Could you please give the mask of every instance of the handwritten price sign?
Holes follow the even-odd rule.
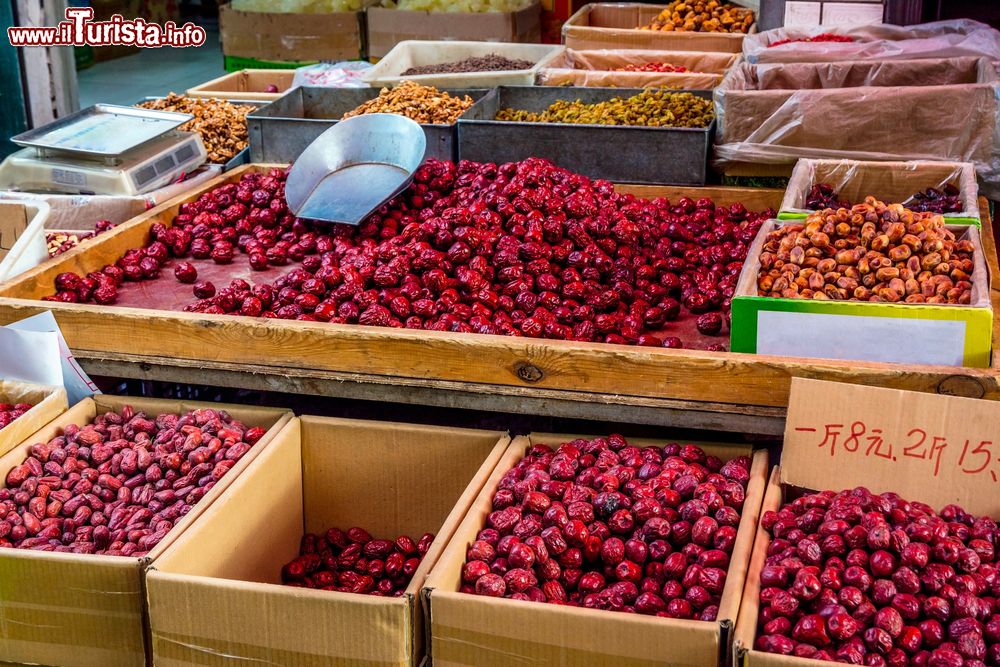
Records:
[[[1000,479],[1000,403],[807,380],[794,379],[792,387],[781,465],[782,481],[806,488],[839,490],[863,485],[875,491],[891,491],[938,507],[959,501],[986,514],[1000,511],[1000,495],[995,492]]]

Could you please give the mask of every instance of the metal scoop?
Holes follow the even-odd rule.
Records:
[[[425,153],[426,137],[420,125],[404,116],[393,114],[366,114],[340,121],[324,132],[305,149],[290,169],[285,186],[285,195],[288,207],[298,217],[325,222],[358,225],[369,215],[408,186]]]

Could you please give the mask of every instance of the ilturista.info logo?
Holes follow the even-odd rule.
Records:
[[[127,19],[120,15],[113,15],[109,21],[93,21],[94,11],[90,6],[65,9],[65,20],[53,27],[35,26],[14,26],[7,29],[9,41],[14,47],[47,46],[85,46],[125,45],[144,48],[200,46],[205,43],[206,33],[204,28],[189,22],[181,26],[172,21],[161,24],[147,22],[143,18]]]

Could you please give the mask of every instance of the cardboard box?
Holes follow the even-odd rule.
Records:
[[[744,33],[721,33],[639,30],[641,26],[647,25],[667,6],[635,3],[591,3],[580,8],[562,27],[563,42],[568,48],[580,50],[591,49],[636,49],[678,51],[700,51],[734,53],[741,53]],[[756,32],[756,26],[751,26],[751,33]]]
[[[717,622],[682,620],[471,595],[458,592],[467,546],[474,541],[491,509],[491,498],[504,474],[517,463],[534,443],[558,444],[580,436],[533,434],[515,438],[471,507],[427,581],[424,594],[430,609],[431,659],[438,666],[462,665],[491,666],[522,664],[621,667],[663,665],[708,666],[727,663],[731,648],[731,631],[736,618],[767,474],[767,451],[754,452],[750,481]],[[752,453],[749,445],[701,444],[706,451],[725,460]],[[664,445],[662,441],[630,439],[637,446]]]
[[[423,657],[424,619],[417,595],[426,575],[508,445],[509,437],[497,432],[355,420],[305,417],[293,421],[230,488],[148,573],[147,586],[153,657],[156,665],[202,665],[209,655],[223,655],[235,662],[303,667],[336,664],[417,666]],[[324,533],[329,527],[361,526],[376,536],[391,539],[404,533],[418,540],[425,531],[438,535],[402,598],[389,598],[280,586],[280,568],[298,554],[302,532]]]
[[[367,8],[367,37],[368,55],[372,58],[383,58],[400,42],[410,40],[446,40],[537,43],[541,38],[540,5],[537,1],[520,10],[511,12],[490,12],[474,13],[413,11],[373,7]]]
[[[0,283],[36,266],[48,258],[48,253],[45,232],[45,226],[50,210],[48,204],[38,201],[0,201]]]
[[[0,627],[0,655],[6,661],[69,667],[132,667],[146,663],[142,572],[148,564],[169,550],[171,545],[230,485],[292,417],[284,410],[169,400],[99,395],[81,402],[0,458],[0,479],[5,479],[10,470],[24,461],[32,444],[47,441],[59,434],[66,424],[88,424],[98,413],[127,405],[152,413],[187,411],[201,406],[225,410],[247,424],[271,429],[166,536],[147,556],[140,558],[72,554],[13,549],[0,549],[0,570],[4,575],[2,597],[4,622]]]
[[[324,14],[303,14],[246,12],[234,11],[228,3],[219,8],[220,29],[223,53],[228,56],[269,60],[301,61],[320,60],[349,60],[365,58],[363,12],[339,12]]]
[[[959,212],[942,214],[949,224],[971,224],[980,227],[978,188],[974,164],[965,162],[913,161],[907,162],[875,162],[851,160],[818,160],[802,158],[797,162],[786,190],[779,214],[778,219],[804,219],[811,211],[806,209],[808,193],[814,184],[825,183],[832,186],[840,199],[854,203],[862,203],[865,197],[872,196],[883,202],[908,204],[913,194],[932,188],[940,189],[946,185],[959,187],[963,210]]]
[[[625,88],[666,87],[682,90],[710,90],[720,83],[725,73],[739,58],[738,54],[685,51],[603,50],[589,50],[579,51],[567,49],[562,53],[549,60],[539,72],[537,78],[537,85],[555,86],[560,85]],[[685,72],[662,72],[620,71],[621,67],[632,65],[644,65],[648,63],[666,63],[687,68]]]
[[[802,223],[794,220],[765,222],[750,249],[732,300],[731,321],[731,351],[783,356],[949,366],[990,367],[993,314],[989,298],[990,282],[979,231],[975,226],[947,226],[960,238],[969,238],[975,246],[972,297],[971,305],[889,303],[783,298],[758,296],[757,280],[760,269],[759,257],[768,234],[777,227]]]
[[[227,74],[189,89],[185,93],[186,97],[223,99],[228,100],[268,102],[278,99],[292,86],[295,74],[294,70],[268,69],[246,69],[241,71]],[[270,84],[278,87],[278,92],[265,92]]]
[[[4,428],[0,428],[0,457],[68,409],[67,394],[63,387],[50,387],[11,379],[9,380],[0,379],[0,403],[27,403],[33,405],[30,410]]]
[[[922,501],[936,510],[955,502],[976,516],[1000,516],[1000,496],[996,491],[996,474],[1000,469],[993,455],[981,471],[970,473],[985,458],[985,450],[963,463],[963,442],[983,443],[979,446],[992,447],[997,423],[1000,419],[1000,405],[996,402],[794,378],[792,384],[781,463],[773,470],[764,498],[762,513],[776,510],[802,490],[814,491],[831,490],[838,491],[864,486],[874,493],[895,492],[908,501]],[[777,655],[754,650],[759,609],[760,575],[771,539],[767,531],[758,528],[735,634],[734,650],[741,667],[820,667],[831,663]],[[844,442],[856,424],[865,429],[858,436],[865,445],[851,450]],[[825,437],[830,426],[838,430],[838,446],[831,448]],[[878,437],[879,447],[873,447],[871,437]]]

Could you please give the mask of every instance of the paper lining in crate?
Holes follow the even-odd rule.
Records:
[[[559,85],[635,88],[660,86],[683,90],[709,90],[721,83],[724,74],[740,58],[739,54],[685,51],[627,50],[620,49],[582,50],[567,49],[552,59],[539,72],[537,78],[538,85],[554,86]],[[626,71],[618,69],[625,66],[640,66],[651,63],[660,63],[686,67],[686,72]]]
[[[425,604],[429,605],[431,661],[436,665],[449,666],[465,665],[506,667],[510,665],[586,665],[590,667],[651,667],[655,665],[730,665],[732,642],[731,631],[736,619],[766,482],[768,455],[766,450],[754,450],[750,445],[695,443],[708,453],[727,461],[739,455],[752,456],[750,476],[716,622],[678,619],[458,593],[468,545],[475,541],[491,510],[492,497],[505,473],[516,465],[535,443],[555,446],[586,435],[534,434],[515,437],[474,502],[429,576],[424,591]],[[636,447],[663,446],[666,441],[634,438],[627,441]]]
[[[0,428],[0,457],[68,409],[67,395],[64,388],[34,384],[12,379],[0,379],[0,403],[18,404],[27,403],[32,405],[31,409],[5,427]]]
[[[184,412],[196,408],[226,409],[237,420],[269,430],[193,507],[146,556],[132,557],[65,553],[13,548],[0,549],[0,570],[3,574],[4,623],[0,627],[0,658],[9,662],[74,667],[132,667],[146,663],[144,586],[142,580],[144,568],[170,549],[172,544],[216,500],[270,442],[291,417],[291,412],[279,409],[174,400],[100,395],[85,399],[0,457],[0,481],[29,456],[31,445],[55,438],[69,424],[83,425],[91,423],[98,414],[132,405],[137,410],[151,414]]]
[[[837,198],[856,204],[862,203],[867,196],[874,196],[878,201],[900,203],[907,207],[912,201],[914,195],[930,188],[942,189],[946,184],[958,187],[962,211],[941,214],[949,224],[973,224],[980,227],[978,188],[974,164],[966,162],[925,161],[883,162],[802,158],[798,160],[794,168],[778,216],[779,220],[805,219],[812,211],[806,208],[808,193],[814,184],[823,183],[831,185]]]
[[[1000,409],[993,401],[793,378],[780,464],[772,470],[760,514],[777,510],[804,492],[841,491],[864,487],[874,494],[897,493],[906,501],[927,503],[937,512],[952,502],[975,516],[1000,517],[1000,496],[996,491],[997,461],[989,460],[978,470],[974,470],[992,446]],[[734,654],[739,667],[825,667],[832,662],[766,652],[755,648],[760,611],[761,575],[772,539],[767,530],[758,527],[734,636]],[[969,442],[981,442],[974,463],[964,461]],[[853,429],[861,429],[860,446],[851,447],[848,443]],[[916,625],[916,620],[907,620],[906,625]]]
[[[273,69],[244,69],[240,71],[228,73],[188,89],[184,94],[188,97],[244,101],[271,102],[283,96],[292,85],[295,73],[291,70]],[[279,89],[275,92],[267,92],[266,88],[271,85]]]
[[[203,665],[207,656],[226,656],[231,663],[320,667],[336,664],[417,667],[424,656],[424,611],[418,598],[422,582],[510,442],[509,435],[494,431],[307,416],[292,421],[219,500],[149,570],[146,578],[153,663],[159,666]],[[358,525],[378,539],[394,539],[402,533],[416,540],[429,531],[437,535],[401,597],[387,597],[280,585],[282,567],[298,555],[304,531],[323,536],[329,528],[346,529]]]
[[[880,303],[758,296],[757,281],[760,269],[760,255],[768,234],[776,228],[802,223],[795,220],[786,221],[770,220],[763,225],[750,249],[732,300],[731,321],[731,351],[782,356],[985,368],[990,367],[993,315],[989,292],[990,278],[987,270],[979,230],[974,226],[948,225],[958,239],[968,238],[974,245],[971,304]]]

